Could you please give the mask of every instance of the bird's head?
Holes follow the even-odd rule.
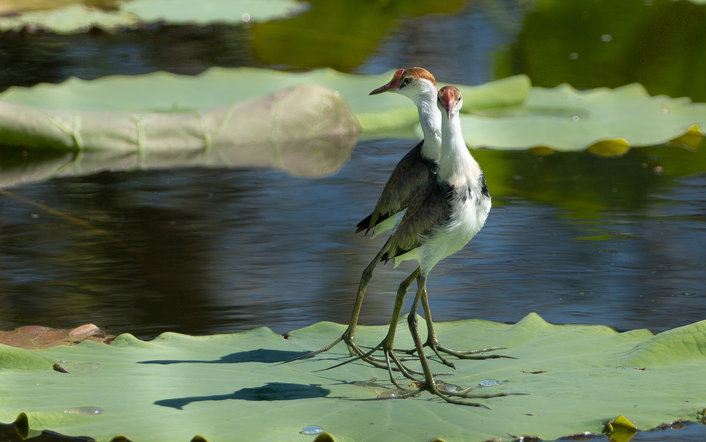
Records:
[[[370,96],[386,92],[394,92],[406,96],[416,102],[423,97],[436,93],[436,83],[434,77],[430,72],[423,68],[417,67],[403,69],[398,69],[393,76],[392,80],[386,84],[370,92]]]
[[[459,112],[463,104],[461,93],[459,89],[453,86],[445,86],[439,90],[438,94],[437,105],[440,111],[447,116],[448,119]]]

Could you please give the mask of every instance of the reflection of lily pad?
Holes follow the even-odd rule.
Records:
[[[81,4],[73,4],[57,8],[31,11],[7,17],[0,17],[0,31],[4,31],[28,27],[38,27],[60,33],[71,33],[85,31],[92,27],[97,27],[107,30],[118,30],[140,24],[159,22],[174,24],[191,24],[204,25],[214,23],[240,24],[244,21],[264,21],[283,17],[301,10],[301,5],[292,0],[204,0],[197,2],[186,0],[132,0],[120,2],[115,10],[106,10],[98,8],[87,7]]]
[[[481,401],[492,408],[480,409],[451,405],[427,395],[405,400],[374,400],[389,387],[383,371],[356,362],[328,371],[316,371],[338,362],[346,350],[341,346],[314,358],[282,365],[277,363],[321,346],[341,333],[343,326],[323,322],[291,333],[286,339],[264,328],[243,333],[198,337],[167,333],[148,343],[127,335],[120,336],[109,346],[88,341],[75,346],[32,351],[0,345],[0,393],[0,422],[12,422],[20,412],[27,412],[32,430],[47,428],[66,434],[86,434],[104,441],[121,432],[133,440],[186,440],[198,433],[211,440],[295,440],[304,427],[317,425],[340,440],[430,440],[438,436],[450,440],[482,440],[530,433],[549,440],[586,431],[601,433],[604,424],[623,414],[641,430],[680,418],[695,420],[706,404],[706,379],[702,374],[705,361],[706,321],[654,335],[644,329],[620,333],[604,326],[550,325],[533,313],[514,325],[472,320],[438,324],[440,339],[447,345],[461,349],[497,345],[508,347],[503,353],[518,358],[481,361],[457,361],[457,369],[442,377],[445,382],[465,386],[480,385],[480,393],[515,392],[528,394]],[[370,344],[383,338],[385,327],[361,327],[358,342]],[[99,406],[103,414],[65,414],[65,410]],[[400,327],[398,346],[412,345],[404,327]],[[56,371],[52,366],[59,361],[69,374]],[[434,364],[435,371],[446,372],[450,370]]]

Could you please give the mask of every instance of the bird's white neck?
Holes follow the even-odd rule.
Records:
[[[442,136],[441,133],[441,123],[442,117],[441,113],[436,105],[437,95],[435,89],[433,94],[425,94],[417,102],[417,107],[421,126],[424,136],[424,143],[422,149],[422,155],[434,161],[438,161],[440,153],[440,148]]]
[[[440,152],[438,174],[439,181],[444,181],[455,187],[467,186],[477,182],[482,172],[478,164],[469,152],[464,140],[461,125],[460,117],[458,113],[454,113],[449,120],[444,116],[442,119],[442,143],[440,147]]]

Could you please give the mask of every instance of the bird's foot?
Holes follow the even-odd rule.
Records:
[[[464,389],[456,385],[441,381],[437,381],[426,384],[420,381],[413,381],[412,388],[403,388],[396,385],[398,389],[385,392],[378,395],[378,399],[402,399],[419,396],[423,391],[427,391],[439,397],[445,401],[452,404],[486,408],[490,408],[483,404],[471,401],[474,399],[489,399],[517,395],[525,395],[522,393],[505,393],[505,392],[489,394],[476,394],[470,393],[480,387],[472,387]]]
[[[387,344],[387,338],[381,342],[381,343],[365,352],[358,352],[351,358],[322,370],[330,370],[359,360],[367,363],[375,367],[387,370],[391,381],[396,388],[402,390],[406,389],[400,385],[395,378],[394,373],[399,373],[413,382],[418,382],[414,375],[423,375],[421,371],[414,370],[406,366],[403,362],[406,358],[399,358],[392,346]],[[379,351],[383,351],[381,356],[372,356]]]
[[[430,385],[426,385],[422,388],[441,398],[447,402],[454,404],[478,407],[489,408],[488,406],[476,402],[468,401],[468,399],[489,399],[517,395],[523,395],[523,393],[508,393],[504,392],[488,394],[483,394],[471,393],[479,387],[471,387],[464,389],[458,386],[441,381],[437,381]]]
[[[352,359],[340,363],[326,369],[334,368],[359,360],[366,362],[378,368],[395,371],[402,371],[408,373],[420,374],[422,373],[406,368],[402,363],[403,361],[417,358],[401,358],[396,355],[392,349],[384,350],[385,341],[384,340],[375,347],[367,347],[363,349],[355,343],[354,338],[351,334],[348,328],[342,335],[329,344],[317,350],[297,356],[281,363],[287,363],[299,360],[310,358],[330,350],[341,342],[345,343]],[[382,349],[385,354],[385,357],[374,356],[374,353]],[[390,365],[388,361],[394,361],[394,366]]]
[[[286,361],[283,363],[287,363],[299,360],[310,358],[319,354],[324,353],[330,350],[341,342],[343,341],[346,345],[351,356],[363,356],[366,352],[362,349],[354,342],[354,338],[349,327],[342,335],[329,344],[317,350],[303,354],[292,359]],[[377,361],[381,363],[385,361],[379,360]]]
[[[515,359],[514,357],[500,354],[484,354],[486,353],[506,349],[506,347],[491,347],[480,349],[459,351],[440,345],[438,340],[428,339],[423,345],[424,347],[428,347],[434,352],[441,363],[455,369],[455,365],[441,354],[442,353],[453,356],[459,359],[482,360],[491,359],[506,358]],[[417,353],[417,349],[404,350],[403,352],[410,355]]]

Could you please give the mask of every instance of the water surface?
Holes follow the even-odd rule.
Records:
[[[296,178],[279,171],[260,169],[185,169],[107,173],[20,185],[0,199],[0,298],[3,329],[33,323],[65,328],[91,321],[113,332],[131,332],[146,338],[167,330],[194,334],[225,333],[265,326],[282,333],[323,320],[347,322],[361,271],[384,241],[354,234],[354,225],[370,211],[391,169],[410,144],[408,140],[360,141],[350,160],[337,174],[317,179]],[[706,173],[673,176],[643,162],[698,161],[704,146],[694,151],[676,147],[635,150],[618,159],[600,158],[588,153],[564,154],[542,157],[529,154],[476,151],[476,155],[487,174],[495,205],[485,227],[465,249],[441,262],[430,275],[428,285],[435,321],[477,318],[513,323],[534,310],[550,322],[604,324],[623,330],[646,327],[656,332],[704,319],[706,275],[706,216]],[[409,262],[396,269],[380,265],[370,286],[360,321],[365,324],[387,324],[398,283],[414,269]]]

